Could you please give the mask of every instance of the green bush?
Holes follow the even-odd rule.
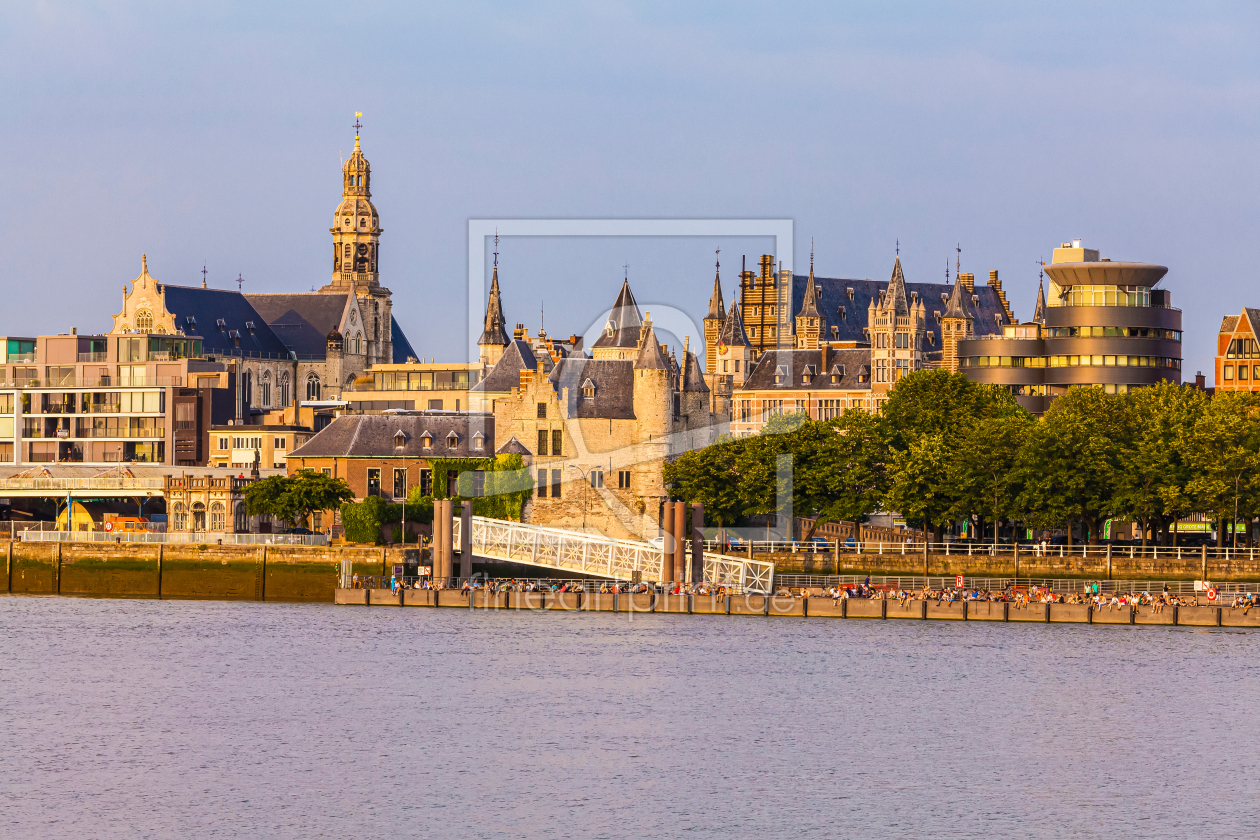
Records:
[[[379,543],[381,523],[386,521],[383,508],[387,507],[379,497],[370,496],[360,503],[344,502],[341,508],[341,519],[347,540],[359,543]]]

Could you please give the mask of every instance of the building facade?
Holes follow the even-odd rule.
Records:
[[[1215,389],[1225,391],[1260,391],[1260,345],[1257,334],[1257,326],[1260,322],[1260,309],[1244,308],[1238,316],[1225,316],[1218,334],[1213,380]]]

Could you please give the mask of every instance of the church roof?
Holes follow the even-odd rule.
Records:
[[[1044,324],[1045,320],[1045,309],[1046,305],[1043,285],[1039,285],[1038,294],[1032,321],[1039,323]]]
[[[514,339],[508,345],[500,359],[481,381],[469,390],[479,392],[507,392],[520,385],[520,372],[526,370],[536,370],[540,358],[544,365],[544,369],[550,371],[553,366],[551,359],[545,354],[538,358],[525,340]]]
[[[505,320],[502,309],[497,270],[497,255],[493,273],[482,334],[478,341],[478,346],[506,346],[509,341],[505,328]]]
[[[398,364],[406,363],[411,359],[419,358],[416,352],[403,332],[396,318],[391,314],[391,335],[393,363]]]
[[[806,285],[801,308],[797,316],[815,317],[819,317],[819,312],[817,308],[817,288],[814,279],[812,260],[811,261],[811,266]]]
[[[807,389],[811,391],[844,390],[869,390],[871,386],[869,378],[871,356],[869,348],[829,350],[826,355],[827,365],[822,366],[823,350],[799,350],[795,349],[769,350],[762,354],[743,386],[743,390],[798,390]],[[836,367],[841,380],[835,384],[831,380],[831,373]],[[807,385],[803,381],[807,367],[811,368],[811,380]],[[775,383],[776,372],[781,374],[783,382]],[[858,382],[859,375],[867,375],[867,382]]]
[[[634,364],[634,369],[652,369],[671,370],[671,364],[662,351],[653,328],[649,326],[636,360]]]
[[[970,297],[960,279],[956,279],[942,318],[969,319],[973,318]]]
[[[304,293],[250,294],[244,295],[283,342],[300,357],[321,359],[326,357],[327,340],[330,333],[338,328],[347,307],[347,294]]]
[[[725,310],[720,279],[720,273],[715,273],[714,289],[710,299],[709,310],[706,317],[710,319],[722,320],[725,316]]]
[[[289,358],[289,349],[270,327],[267,320],[254,307],[246,295],[236,291],[178,286],[162,284],[164,306],[174,317],[176,327],[187,334],[201,336],[204,354],[237,356],[251,354]],[[239,347],[232,334],[238,335]],[[222,328],[217,324],[220,319],[224,322]],[[250,322],[254,325],[252,330],[247,326]],[[326,332],[320,335],[321,343]]]
[[[642,319],[636,302],[628,284],[628,280],[625,280],[610,314],[608,324],[592,347],[621,347],[628,348],[638,346]]]
[[[613,359],[591,359],[583,357],[572,357],[560,360],[548,378],[559,397],[567,387],[569,399],[568,416],[583,419],[635,419],[633,406],[634,366],[629,360]],[[588,379],[594,384],[594,399],[586,399],[581,390]]]

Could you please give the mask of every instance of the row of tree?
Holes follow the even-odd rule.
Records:
[[[1168,545],[1170,524],[1198,512],[1219,523],[1247,521],[1260,513],[1260,399],[1248,393],[1223,392],[1210,399],[1201,389],[1167,383],[1110,396],[1097,388],[1075,388],[1054,400],[1041,420],[1033,419],[1005,388],[974,383],[962,375],[936,370],[913,373],[896,384],[878,415],[855,409],[825,423],[799,415],[774,416],[759,436],[721,440],[705,449],[688,452],[666,465],[665,476],[679,499],[702,502],[716,525],[733,525],[743,517],[775,511],[777,494],[786,492],[786,477],[776,467],[781,456],[791,456],[791,490],[795,514],[823,521],[862,521],[877,510],[899,511],[914,527],[926,527],[938,541],[947,522],[973,521],[982,533],[1001,520],[1043,530],[1077,527],[1088,540],[1096,543],[1108,518],[1140,523],[1143,543],[1159,534]]]

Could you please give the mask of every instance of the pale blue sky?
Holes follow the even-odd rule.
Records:
[[[885,277],[897,237],[910,280],[939,280],[960,241],[964,268],[981,277],[998,268],[1021,319],[1030,317],[1038,259],[1072,236],[1114,258],[1166,263],[1175,304],[1186,310],[1186,378],[1209,365],[1220,316],[1260,302],[1252,277],[1257,195],[1260,12],[1254,3],[1043,3],[653,4],[151,3],[8,3],[0,10],[0,135],[8,152],[0,248],[8,257],[4,333],[104,330],[144,252],[159,280],[196,284],[204,261],[216,286],[243,273],[248,291],[300,290],[325,283],[331,269],[329,228],[339,192],[339,160],[352,146],[353,111],[364,111],[364,142],[383,225],[382,280],[394,292],[397,315],[423,355],[443,357],[463,343],[466,221],[471,217],[784,217],[796,220],[798,271],[814,236],[821,275]],[[504,242],[507,319],[536,327],[542,298],[553,333],[580,331],[614,295],[626,260],[640,301],[703,313],[711,286],[714,242]],[[763,242],[726,242],[722,259],[730,281],[743,249],[754,262]]]

